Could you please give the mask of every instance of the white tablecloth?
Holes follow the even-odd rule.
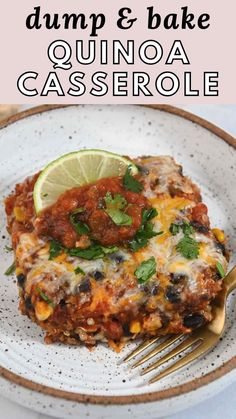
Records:
[[[236,383],[235,383],[216,396],[192,408],[190,408],[168,418],[169,419],[200,419],[204,418],[209,419],[217,419],[221,418],[234,419],[236,418]],[[190,105],[188,106],[178,106],[184,109],[201,116],[216,124],[236,137],[236,105]],[[0,398],[0,418],[5,419],[49,419],[49,416],[42,415],[17,405],[1,397]]]

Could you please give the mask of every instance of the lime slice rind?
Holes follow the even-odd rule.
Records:
[[[129,164],[133,174],[137,174],[138,170],[136,166],[128,159],[116,154],[102,150],[92,149],[88,149],[66,154],[53,161],[46,166],[39,176],[34,188],[34,194],[33,192],[35,208],[37,213],[51,205],[55,202],[59,196],[67,190],[87,184],[95,182],[100,179],[115,176],[122,176],[125,172]]]

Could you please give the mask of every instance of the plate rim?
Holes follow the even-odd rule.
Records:
[[[90,395],[62,390],[40,384],[14,373],[0,365],[0,376],[15,384],[36,392],[50,396],[75,402],[95,404],[106,405],[116,405],[137,404],[164,400],[186,394],[192,391],[200,388],[215,381],[236,368],[236,356],[234,356],[219,367],[201,377],[168,389],[135,395],[116,396],[98,395]],[[152,104],[148,105],[133,105],[161,111],[175,115],[201,126],[214,134],[219,138],[229,144],[236,152],[236,139],[231,135],[219,127],[203,118],[192,113],[171,105],[159,105]],[[16,122],[31,116],[58,109],[65,108],[70,106],[79,107],[79,104],[63,105],[40,105],[18,113],[5,119],[0,122],[0,130]]]

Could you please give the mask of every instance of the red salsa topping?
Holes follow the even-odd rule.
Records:
[[[56,203],[43,211],[36,219],[35,224],[36,232],[40,235],[48,236],[60,242],[66,247],[71,248],[76,246],[81,247],[87,247],[89,244],[88,237],[100,243],[105,246],[116,245],[128,241],[134,237],[142,222],[142,210],[148,207],[148,203],[146,198],[142,194],[129,191],[124,188],[121,177],[114,177],[100,180],[93,184],[74,188],[66,192],[59,197]],[[126,200],[126,204],[122,211],[132,219],[131,225],[117,225],[111,218],[106,211],[106,197],[108,193],[110,197],[114,197],[118,194]],[[90,233],[79,234],[71,222],[71,215],[73,215],[73,219],[83,226],[87,227]]]

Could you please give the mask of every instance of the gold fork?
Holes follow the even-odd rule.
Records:
[[[213,320],[206,325],[201,327],[189,335],[172,335],[160,343],[143,357],[139,359],[136,363],[132,365],[132,368],[136,368],[149,360],[161,352],[180,340],[179,344],[173,348],[170,352],[160,358],[141,372],[141,376],[156,369],[166,362],[181,354],[186,350],[190,349],[190,351],[177,361],[152,378],[148,383],[153,383],[187,365],[207,352],[215,346],[224,332],[226,313],[226,300],[228,296],[236,286],[236,266],[224,277],[222,289],[212,304],[212,308]],[[160,336],[148,340],[143,343],[125,358],[123,361],[127,362],[160,340]]]

